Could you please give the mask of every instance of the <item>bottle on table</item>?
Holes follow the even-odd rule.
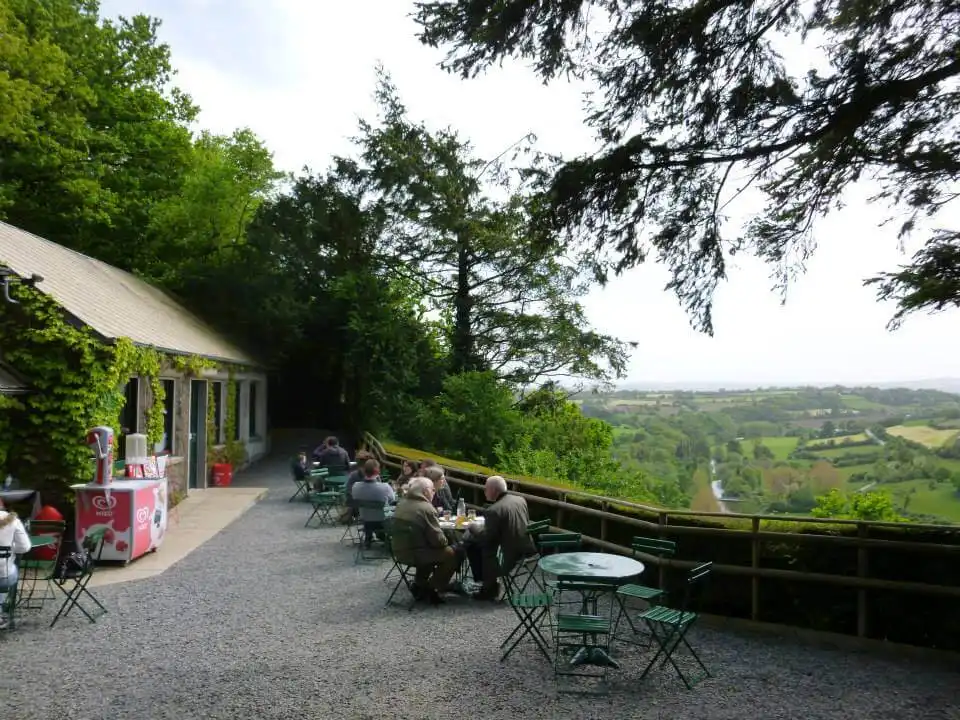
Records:
[[[462,497],[458,499],[457,506],[456,510],[457,518],[464,518],[466,515],[466,507],[464,499]]]

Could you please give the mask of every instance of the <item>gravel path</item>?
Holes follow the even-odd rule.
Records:
[[[798,644],[794,641],[700,629],[694,639],[715,676],[690,692],[665,671],[638,683],[640,658],[627,652],[609,695],[597,699],[557,694],[550,667],[529,647],[517,651],[505,664],[499,663],[498,643],[512,628],[513,613],[505,606],[477,605],[460,598],[441,608],[383,609],[387,588],[381,580],[386,566],[354,566],[350,549],[337,544],[340,529],[304,530],[306,506],[286,503],[292,488],[282,464],[267,463],[241,477],[238,482],[273,486],[271,494],[216,537],[159,577],[97,589],[111,613],[94,626],[77,614],[49,631],[50,612],[26,617],[16,633],[0,634],[0,704],[20,720],[57,719],[274,718],[451,718],[463,713],[469,717],[703,719],[799,719],[960,718],[959,675],[906,659],[898,660]]]

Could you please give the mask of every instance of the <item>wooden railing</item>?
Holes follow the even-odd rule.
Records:
[[[704,560],[714,560],[714,571],[729,580],[728,599],[711,610],[721,614],[782,622],[784,613],[769,605],[787,598],[796,604],[798,595],[782,589],[797,584],[836,594],[848,591],[855,593],[855,625],[840,630],[862,637],[890,637],[889,627],[871,631],[870,596],[895,594],[915,598],[904,605],[912,611],[932,603],[953,605],[960,597],[960,526],[934,525],[670,510],[506,477],[511,491],[527,499],[533,519],[549,518],[555,527],[582,533],[584,542],[609,552],[630,554],[630,537],[640,535],[680,540],[678,558],[663,562],[658,557],[639,555],[645,563],[657,567],[662,583],[669,568],[689,568]],[[484,475],[446,465],[447,480],[472,504],[482,506]],[[950,642],[934,639],[937,631],[931,627],[929,639],[900,639],[907,642],[960,649],[960,612],[955,627],[945,628]],[[884,571],[872,572],[872,566],[893,556],[901,558],[891,567],[914,576],[908,579],[879,577]],[[369,435],[367,445],[389,467],[399,469],[403,457],[386,452],[381,443]],[[814,565],[817,570],[768,566],[796,564],[801,555],[800,567]],[[827,629],[824,622],[789,622]],[[764,586],[781,599],[765,597]],[[690,553],[683,553],[684,547],[694,546]]]

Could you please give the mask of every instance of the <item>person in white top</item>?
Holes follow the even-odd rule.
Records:
[[[7,595],[7,590],[16,587],[18,580],[18,571],[14,556],[28,552],[31,548],[31,543],[24,526],[16,513],[6,511],[0,500],[0,548],[11,548],[10,557],[0,558],[0,629],[6,628],[9,621],[5,612]]]

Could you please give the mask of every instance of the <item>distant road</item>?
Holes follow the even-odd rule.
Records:
[[[877,444],[881,446],[885,446],[885,442],[877,436],[868,428],[863,431],[867,436]]]

